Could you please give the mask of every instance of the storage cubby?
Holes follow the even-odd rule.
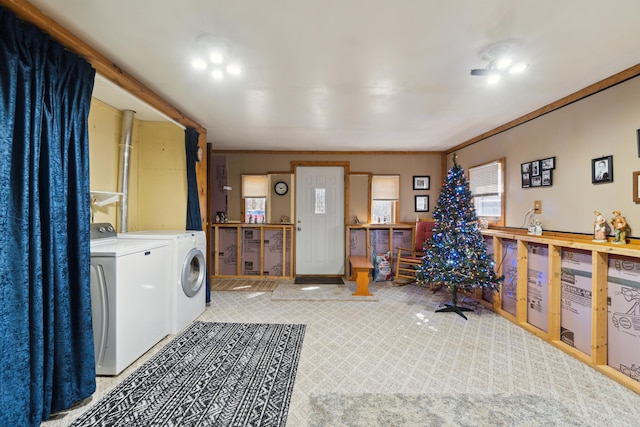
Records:
[[[292,225],[252,224],[224,224],[212,225],[212,251],[209,258],[210,274],[214,277],[254,277],[289,278],[293,276],[292,267]]]
[[[560,233],[538,236],[528,235],[523,230],[483,230],[488,252],[495,254],[497,272],[506,276],[500,292],[490,295],[485,292],[477,292],[475,296],[486,301],[491,297],[492,308],[501,315],[636,392],[640,392],[640,246],[634,242],[623,245],[590,242],[591,237],[581,238]]]

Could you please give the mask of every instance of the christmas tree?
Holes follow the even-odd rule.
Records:
[[[462,168],[457,165],[455,154],[453,167],[449,170],[433,214],[435,222],[432,238],[427,244],[422,264],[417,270],[418,285],[432,285],[447,286],[452,294],[452,303],[436,312],[455,312],[467,320],[462,311],[471,311],[471,308],[457,306],[458,290],[468,291],[480,286],[497,290],[504,277],[498,277],[494,270],[495,262],[488,254],[472,201],[472,196],[467,179]]]

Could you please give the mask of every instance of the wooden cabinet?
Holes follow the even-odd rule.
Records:
[[[209,257],[210,271],[213,277],[254,277],[289,278],[293,276],[292,269],[292,225],[250,224],[224,224],[214,224],[211,231],[212,249]]]
[[[497,271],[506,277],[499,293],[476,292],[476,298],[490,302],[496,312],[532,333],[633,390],[640,393],[640,244],[619,245],[610,243],[593,243],[590,237],[556,233],[539,236],[528,235],[521,230],[489,230],[482,231],[490,253],[494,253]]]

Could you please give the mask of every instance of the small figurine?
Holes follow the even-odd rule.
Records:
[[[535,235],[542,235],[542,225],[541,221],[536,218],[533,218],[531,222],[528,229],[528,234]]]
[[[598,211],[594,211],[595,218],[593,222],[594,232],[594,237],[592,241],[597,242],[607,242],[606,233],[606,220],[602,214]]]
[[[620,210],[616,210],[612,212],[613,216],[610,221],[614,232],[614,238],[613,243],[620,244],[626,244],[626,240],[627,224],[626,220],[621,214]]]

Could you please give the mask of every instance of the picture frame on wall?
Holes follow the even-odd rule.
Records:
[[[413,176],[413,190],[429,190],[430,188],[430,176]]]
[[[551,186],[552,184],[552,170],[550,169],[543,169],[541,172],[541,185],[544,186]]]
[[[640,203],[640,171],[637,171],[633,172],[633,201],[636,203]]]
[[[531,162],[526,162],[528,163],[522,163],[521,166],[521,173],[524,174],[530,174],[531,164]]]
[[[541,169],[542,171],[555,169],[555,157],[556,156],[544,159],[541,160]]]
[[[529,172],[527,172],[521,174],[521,184],[522,188],[529,188],[531,185],[531,178]]]
[[[597,184],[613,182],[613,155],[592,159],[592,183]]]
[[[429,212],[429,196],[427,195],[416,195],[414,200],[415,204],[415,212]]]
[[[538,187],[542,186],[542,177],[539,175],[535,176],[532,176],[531,179],[531,187]]]
[[[538,160],[531,162],[531,175],[532,177],[539,176],[540,174],[540,161]]]

